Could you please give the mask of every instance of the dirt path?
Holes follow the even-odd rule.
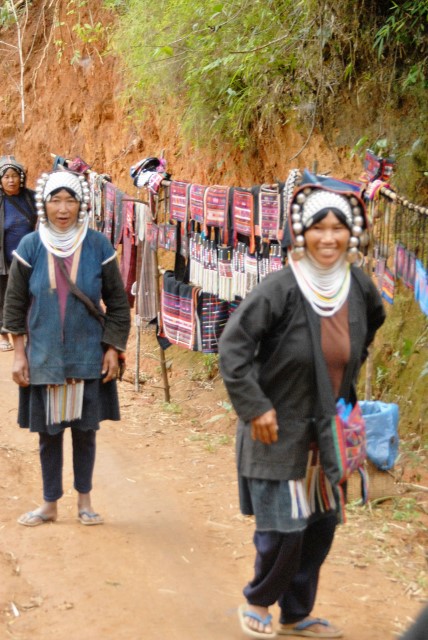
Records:
[[[2,353],[0,363],[0,577],[0,638],[27,640],[186,640],[243,639],[236,617],[243,584],[251,577],[253,559],[252,522],[240,516],[237,504],[233,443],[233,416],[222,405],[212,387],[190,380],[184,372],[173,380],[175,396],[184,401],[166,408],[155,379],[137,395],[129,383],[121,383],[123,419],[119,425],[104,423],[99,434],[93,505],[106,517],[105,526],[84,528],[77,522],[71,475],[69,443],[67,447],[64,475],[65,496],[60,504],[59,522],[30,529],[16,525],[16,517],[40,501],[40,478],[36,437],[16,427],[17,390],[10,379],[11,353]],[[424,595],[426,530],[420,522],[396,524],[385,514],[358,511],[350,513],[349,523],[340,530],[322,576],[315,614],[328,618],[346,630],[346,640],[392,640],[418,612]]]

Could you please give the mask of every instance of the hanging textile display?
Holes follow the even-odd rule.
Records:
[[[146,204],[130,199],[107,179],[91,171],[89,175],[91,190],[91,225],[100,229],[118,250],[121,274],[131,307],[135,301],[136,322],[158,320],[166,342],[207,353],[216,353],[219,338],[228,316],[261,280],[284,266],[286,240],[284,230],[289,212],[291,195],[303,176],[298,169],[291,170],[285,183],[263,184],[253,187],[206,186],[182,180],[170,180],[157,158],[149,158],[132,168],[140,177],[139,188],[144,188]],[[392,160],[379,158],[370,151],[366,157],[366,175],[373,179],[354,187],[366,194],[373,238],[373,253],[369,255],[361,244],[361,259],[370,263],[379,291],[386,302],[393,304],[398,281],[412,291],[423,313],[427,314],[427,258],[428,209],[411,203],[396,194],[384,180],[389,178]],[[174,270],[164,274],[160,295],[158,289],[157,249],[175,253]],[[157,216],[160,202],[164,202],[162,220]]]

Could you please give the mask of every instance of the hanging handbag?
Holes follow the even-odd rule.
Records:
[[[332,418],[332,430],[333,438],[339,469],[341,476],[338,484],[342,484],[348,480],[352,473],[363,470],[367,454],[366,426],[363,414],[359,403],[357,401],[353,408],[350,403],[346,404],[342,397],[336,404],[337,411],[336,415]]]

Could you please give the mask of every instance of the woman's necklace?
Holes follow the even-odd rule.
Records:
[[[342,306],[348,297],[351,279],[350,266],[346,261],[345,256],[331,267],[323,267],[307,254],[305,257],[298,261],[294,261],[289,255],[289,264],[296,278],[299,287],[302,293],[317,314],[325,317],[334,315]]]
[[[42,243],[49,252],[58,257],[65,258],[73,254],[83,241],[87,233],[89,221],[89,217],[87,216],[82,224],[76,225],[66,231],[62,231],[53,225],[48,223],[39,225],[39,233]]]

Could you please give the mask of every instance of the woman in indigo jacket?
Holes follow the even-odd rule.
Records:
[[[91,500],[92,479],[95,460],[96,434],[101,420],[120,420],[116,381],[120,354],[125,351],[130,325],[130,311],[113,248],[103,234],[88,228],[88,214],[89,188],[83,176],[66,171],[56,171],[40,177],[36,191],[36,204],[40,220],[39,229],[23,238],[14,254],[6,295],[4,329],[12,334],[15,350],[12,379],[19,385],[18,425],[39,433],[39,446],[43,485],[43,503],[38,509],[23,514],[18,520],[21,525],[34,526],[57,520],[57,503],[63,494],[62,476],[63,438],[65,428],[71,427],[73,451],[74,486],[77,492],[77,516],[83,525],[101,524],[104,520],[93,508]]]
[[[26,173],[22,164],[13,156],[8,155],[0,157],[0,351],[9,351],[13,349],[7,333],[2,331],[4,299],[8,281],[8,276],[13,254],[23,236],[34,230],[37,220],[34,192],[26,187]]]
[[[320,569],[332,545],[336,525],[339,494],[337,490],[338,474],[329,430],[339,397],[352,404],[356,403],[355,383],[369,346],[385,317],[382,301],[371,279],[358,267],[350,265],[358,254],[360,239],[366,224],[363,201],[345,182],[333,181],[334,189],[328,189],[319,177],[305,172],[302,183],[291,198],[288,233],[288,266],[266,277],[240,304],[228,321],[220,341],[220,363],[223,379],[239,419],[236,442],[240,505],[243,514],[255,516],[256,530],[254,536],[256,555],[254,577],[243,590],[247,603],[238,609],[242,630],[250,637],[270,638],[275,636],[269,607],[277,602],[280,609],[278,635],[329,638],[341,637],[342,632],[325,620],[310,616],[315,602]]]

